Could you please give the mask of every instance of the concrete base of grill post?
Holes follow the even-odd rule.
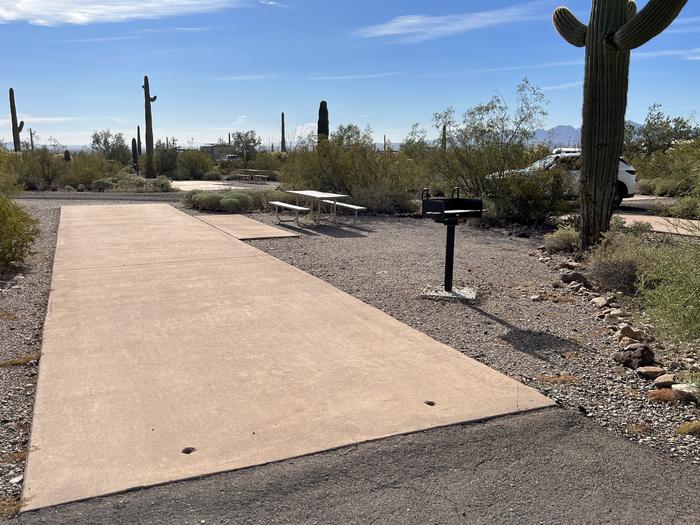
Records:
[[[473,289],[467,288],[456,289],[451,292],[445,291],[444,287],[427,285],[421,294],[421,298],[434,300],[453,301],[463,302],[476,300],[477,296],[477,292]]]

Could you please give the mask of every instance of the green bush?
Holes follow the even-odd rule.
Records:
[[[108,160],[100,154],[84,152],[80,152],[72,155],[72,161],[67,163],[67,168],[60,179],[58,185],[60,187],[70,186],[77,187],[81,184],[88,188],[92,188],[95,181],[108,179],[116,174],[122,167],[122,166]]]
[[[237,199],[233,197],[226,197],[221,199],[220,204],[221,211],[232,213],[240,213],[243,209],[241,202]]]
[[[213,170],[214,167],[213,162],[209,156],[198,150],[186,150],[177,157],[177,162],[176,175],[178,180],[201,180],[205,174]]]
[[[205,211],[222,211],[221,208],[222,194],[219,192],[211,192],[201,191],[194,195],[193,202],[194,208]]]
[[[535,225],[545,224],[552,218],[564,213],[568,207],[565,196],[569,193],[570,177],[566,173],[556,170],[549,170],[526,174],[512,174],[501,177],[492,178],[488,182],[487,196],[491,205],[490,216],[498,221],[515,222],[520,224]]]
[[[648,237],[643,239],[628,232],[611,232],[604,241],[590,256],[589,265],[592,278],[602,287],[609,290],[619,290],[636,297],[658,331],[669,338],[691,341],[700,337],[700,264],[700,242],[669,237]]]
[[[68,168],[62,154],[56,154],[45,147],[30,151],[26,151],[21,154],[13,154],[6,159],[6,168],[26,190],[32,190],[44,191],[55,189]]]
[[[92,183],[92,187],[93,191],[100,192],[104,192],[109,190],[113,188],[114,184],[108,179],[99,179]]]
[[[154,150],[153,161],[155,170],[157,175],[161,175],[170,178],[175,178],[178,165],[178,150],[173,147],[168,147],[159,140]],[[145,167],[145,156],[143,156],[143,160],[140,161],[140,166]]]
[[[167,177],[163,176],[157,176],[155,180],[153,180],[152,184],[152,188],[154,192],[161,193],[165,193],[173,191],[171,181]]]
[[[700,196],[690,196],[679,198],[675,205],[672,206],[668,211],[670,216],[685,219],[700,220]]]
[[[547,250],[552,253],[557,253],[561,252],[568,253],[572,253],[578,250],[580,238],[579,232],[574,227],[563,227],[551,234],[545,235],[544,242]]]
[[[211,212],[218,212],[239,213],[255,211],[262,211],[267,209],[267,203],[274,200],[280,200],[294,203],[295,200],[293,196],[276,190],[247,192],[243,191],[222,191],[218,192],[194,190],[184,194],[182,198],[182,204],[188,208]]]
[[[284,188],[297,189],[311,189],[346,194],[350,195],[349,202],[365,206],[372,211],[384,213],[415,211],[414,201],[420,193],[421,189],[429,185],[430,175],[424,163],[415,162],[404,153],[386,154],[375,150],[374,145],[363,142],[351,142],[332,139],[323,141],[315,148],[311,145],[303,145],[289,154],[280,171],[280,180]]]
[[[9,267],[22,264],[29,254],[33,243],[39,232],[37,222],[24,208],[17,204],[9,196],[0,196],[0,274],[4,273]]]
[[[654,195],[655,189],[655,185],[653,180],[646,179],[642,179],[637,181],[637,193],[643,195]]]
[[[215,169],[213,170],[208,172],[204,174],[203,179],[203,180],[208,181],[219,181],[223,178],[222,177],[221,173]]]

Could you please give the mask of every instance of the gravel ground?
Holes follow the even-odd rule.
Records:
[[[478,300],[472,304],[437,302],[419,298],[425,285],[440,285],[443,279],[445,226],[415,219],[365,218],[357,229],[320,227],[295,239],[256,241],[252,244],[285,261],[388,313],[397,319],[478,360],[541,391],[565,408],[581,412],[616,434],[667,453],[681,462],[700,464],[700,438],[679,435],[674,432],[683,423],[700,420],[700,411],[696,404],[670,405],[647,400],[646,393],[653,388],[653,382],[638,378],[634,371],[620,366],[611,359],[611,354],[618,350],[613,329],[598,317],[602,311],[590,303],[591,296],[576,293],[560,286],[558,264],[564,258],[542,263],[537,249],[543,238],[521,238],[509,231],[468,226],[459,227],[456,240],[455,283],[478,290]],[[697,370],[697,348],[667,346],[654,349],[662,363]],[[258,214],[251,217],[266,223],[275,223],[272,215]],[[531,300],[538,294],[542,301]]]
[[[614,433],[664,452],[682,462],[700,464],[700,438],[676,436],[675,429],[685,422],[700,419],[698,405],[668,405],[649,402],[644,394],[653,386],[610,360],[614,345],[611,329],[596,317],[601,312],[589,303],[591,299],[552,285],[559,280],[554,261],[547,265],[538,261],[537,247],[542,238],[521,238],[504,231],[464,227],[458,231],[455,267],[456,284],[477,288],[480,297],[473,304],[443,303],[419,298],[423,287],[442,283],[444,259],[444,227],[430,222],[411,219],[365,218],[356,227],[303,229],[301,238],[251,242],[255,246],[334,285],[436,339],[545,393],[566,408],[581,412]],[[126,204],[130,202],[34,200],[20,201],[41,223],[42,234],[26,267],[15,274],[0,277],[0,364],[38,354],[48,295],[59,212],[61,205]],[[26,365],[0,367],[0,512],[11,510],[21,492],[24,463],[26,457],[37,372],[37,360],[29,357]],[[661,355],[689,367],[697,354],[667,346]],[[570,383],[554,384],[545,376],[570,375]],[[252,218],[274,225],[273,215],[259,213]],[[539,295],[545,300],[533,302],[531,296]]]

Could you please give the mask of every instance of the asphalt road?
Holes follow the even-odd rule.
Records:
[[[306,524],[361,524],[599,523],[634,524],[653,523],[700,524],[700,467],[683,464],[615,436],[587,420],[584,416],[556,408],[469,425],[454,426],[373,442],[279,463],[23,514],[13,523],[20,524]]]

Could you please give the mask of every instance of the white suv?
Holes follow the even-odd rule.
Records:
[[[581,150],[572,148],[560,148],[553,150],[551,155],[535,163],[523,171],[528,172],[539,170],[547,170],[557,167],[562,167],[578,180],[580,176],[581,164]],[[634,196],[637,192],[636,170],[620,156],[614,206],[619,207],[623,199]]]

